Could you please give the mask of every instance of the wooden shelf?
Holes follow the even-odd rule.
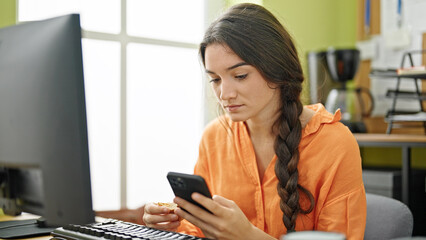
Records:
[[[390,135],[386,134],[353,134],[360,145],[365,145],[369,143],[375,143],[379,142],[388,143],[396,142],[400,144],[407,143],[421,143],[425,145],[426,147],[426,136],[422,135],[397,134]]]
[[[372,72],[368,75],[372,78],[383,78],[390,79],[394,78],[409,79],[426,79],[426,75],[425,73],[405,74],[397,74],[396,70],[372,70]]]

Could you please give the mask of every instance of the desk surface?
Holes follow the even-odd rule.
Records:
[[[0,215],[0,221],[4,221],[21,220],[36,219],[40,217],[38,216],[26,213],[24,213],[19,216],[14,216]],[[33,240],[48,240],[52,237],[49,235],[45,236],[28,238],[24,238],[26,239]]]
[[[425,144],[426,146],[426,135],[418,135],[398,134],[353,134],[360,145],[361,144],[374,142],[381,143],[397,143],[402,144],[400,143]]]

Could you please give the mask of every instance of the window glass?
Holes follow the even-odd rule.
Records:
[[[86,30],[109,33],[120,33],[120,0],[110,0],[106,1],[102,0],[29,0],[19,0],[19,15],[19,21],[31,21],[49,18],[67,14],[76,13],[80,14],[82,28]]]
[[[157,0],[153,1],[139,0],[127,0],[127,30],[130,36],[131,35],[149,38],[157,38],[166,40],[186,42],[199,43],[201,40],[203,33],[204,19],[203,21],[204,11],[204,1],[200,0],[186,0],[182,1],[170,0]]]
[[[88,128],[92,190],[93,206],[95,210],[120,209],[120,105],[120,44],[117,42],[83,39],[82,43],[83,47],[83,56],[85,80],[86,101]]]
[[[93,203],[94,210],[105,210],[118,209],[124,204],[120,202],[120,193],[127,192],[127,207],[139,207],[141,203],[151,200],[171,201],[173,195],[166,179],[166,171],[176,171],[192,173],[198,153],[198,144],[203,124],[202,89],[201,68],[198,62],[197,50],[184,48],[129,43],[126,62],[121,63],[121,42],[94,40],[89,33],[82,41],[85,79]],[[167,1],[127,0],[126,16],[128,32],[136,37],[152,38],[152,42],[159,40],[179,41],[199,44],[203,33],[204,15],[204,0]],[[118,33],[123,41],[128,40],[127,33],[121,31],[121,0],[18,0],[18,17],[20,22],[39,20],[72,13],[80,13],[83,30],[105,33]],[[120,136],[120,113],[120,84],[123,80],[127,82],[127,144],[123,150]],[[127,191],[121,191],[120,160],[120,151],[127,151]],[[126,71],[127,80],[120,75],[121,71]],[[96,38],[102,38],[106,35],[98,34]]]
[[[140,44],[129,44],[127,54],[128,73],[127,94],[128,113],[127,122],[128,131],[127,138],[128,166],[127,170],[128,196],[128,207],[137,207],[148,201],[172,201],[174,195],[166,179],[167,172],[172,171],[192,173],[198,154],[198,147],[202,125],[202,84],[201,71],[196,49],[189,49]]]
[[[118,34],[121,29],[120,24],[121,10],[120,0],[107,0],[109,1],[101,0],[80,0],[81,6],[81,16],[82,28],[86,30],[93,31]]]

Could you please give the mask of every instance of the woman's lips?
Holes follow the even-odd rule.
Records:
[[[234,112],[236,111],[244,105],[228,105],[224,107],[230,112]]]

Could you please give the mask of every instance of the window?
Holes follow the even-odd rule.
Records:
[[[202,114],[200,66],[197,61],[197,50],[165,46],[154,46],[146,44],[128,44],[128,89],[127,95],[128,105],[128,116],[127,123],[128,135],[127,152],[128,156],[127,169],[128,203],[130,207],[140,206],[140,200],[145,199],[152,201],[171,201],[173,194],[165,176],[168,171],[175,171],[192,172],[198,152],[198,144],[202,120]],[[156,193],[151,195],[146,193]]]
[[[203,33],[205,22],[204,1],[196,0],[175,1],[171,0],[107,0],[18,0],[18,22],[38,20],[71,13],[80,13],[83,36],[82,43],[85,78],[90,157],[91,161],[93,204],[95,210],[109,210],[124,207],[137,207],[148,201],[172,201],[173,194],[166,180],[166,171],[178,171],[191,173],[198,154],[198,144],[204,124],[203,119],[203,109],[204,101],[202,71],[197,55],[198,45]]]

